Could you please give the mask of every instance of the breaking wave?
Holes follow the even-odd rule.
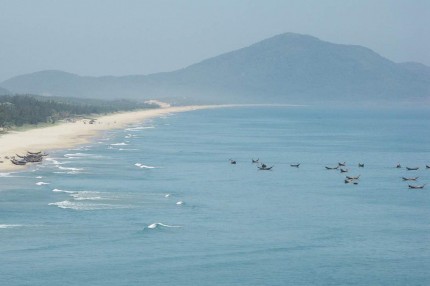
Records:
[[[127,128],[125,129],[126,131],[135,132],[146,129],[152,129],[156,127],[153,126],[139,126],[135,127]]]
[[[124,146],[129,145],[127,143],[123,142],[119,143],[115,143],[109,145],[113,146]]]
[[[0,229],[14,228],[21,227],[24,225],[16,224],[0,224]]]
[[[138,163],[133,164],[137,167],[141,168],[152,169],[156,168],[158,167],[152,166],[150,166],[139,163]]]
[[[49,185],[51,183],[48,183],[40,181],[41,182],[34,183],[39,186],[45,185]]]
[[[64,157],[71,159],[87,157],[94,157],[92,158],[102,157],[100,156],[88,153],[81,153],[77,152],[79,153],[69,153],[64,155]]]
[[[174,228],[179,228],[183,226],[181,226],[169,225],[158,222],[159,223],[154,223],[147,226],[148,229],[154,229],[158,227]]]
[[[127,208],[128,206],[113,205],[111,204],[95,203],[79,202],[73,201],[65,200],[63,201],[52,203],[47,204],[49,205],[56,206],[63,209],[84,210],[82,211],[89,210],[101,210],[114,209]]]

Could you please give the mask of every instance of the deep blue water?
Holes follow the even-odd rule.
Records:
[[[92,143],[75,149],[52,152],[43,164],[20,173],[0,174],[0,285],[430,285],[430,185],[421,190],[410,190],[401,177],[420,177],[414,184],[430,183],[430,148],[430,113],[422,111],[317,110],[306,107],[263,108],[259,107],[206,110],[177,114],[134,125],[127,129],[106,132]],[[360,175],[359,185],[344,184],[345,174],[324,168],[345,161],[350,175]],[[259,171],[252,157],[274,167],[271,171]],[[404,166],[420,166],[419,171],[406,171]],[[293,163],[302,163],[298,169],[289,166]],[[230,157],[238,161],[236,165],[229,164]],[[357,163],[365,163],[365,168],[358,168]],[[400,162],[404,168],[394,168]]]

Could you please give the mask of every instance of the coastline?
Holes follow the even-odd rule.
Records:
[[[191,106],[165,107],[154,109],[150,109],[112,114],[96,117],[96,122],[93,124],[88,124],[83,120],[58,124],[58,125],[13,132],[0,136],[0,155],[2,163],[0,163],[0,172],[18,171],[29,167],[27,166],[20,166],[12,164],[5,156],[11,157],[17,154],[26,154],[27,151],[37,152],[42,150],[48,153],[52,150],[69,148],[84,144],[89,142],[103,131],[123,128],[130,124],[161,116],[165,114],[213,108],[230,107],[234,105],[193,105]]]

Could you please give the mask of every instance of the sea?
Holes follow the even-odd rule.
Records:
[[[396,109],[324,109],[306,106],[263,107],[254,106],[212,109],[173,114],[133,124],[123,129],[106,131],[86,145],[66,150],[51,151],[42,164],[36,164],[21,172],[0,173],[0,285],[237,285],[430,285],[430,168],[430,113],[426,110]],[[407,186],[429,184],[422,189],[411,189]],[[345,182],[346,176],[360,176],[357,180]],[[260,170],[257,161],[272,169]],[[340,162],[347,172],[341,173],[340,168],[334,169]],[[402,177],[409,178],[419,177],[414,181],[403,181]],[[408,171],[406,167],[420,169]]]

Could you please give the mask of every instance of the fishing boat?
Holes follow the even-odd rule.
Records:
[[[273,167],[274,166],[268,167],[263,164],[265,166],[259,166],[258,169],[261,170],[271,170]]]
[[[360,175],[356,176],[347,176],[345,177],[349,180],[359,180],[360,176]]]
[[[408,185],[410,189],[423,189],[425,187],[425,183],[424,185]]]
[[[27,161],[21,160],[11,159],[10,161],[15,165],[26,165]]]
[[[415,181],[420,177],[409,177],[411,178],[406,177],[402,177],[402,180],[405,181]]]
[[[339,167],[340,166],[332,167],[325,166],[326,169],[329,170],[337,170]]]
[[[413,170],[417,170],[420,168],[418,167],[407,167],[405,168],[409,171]]]

